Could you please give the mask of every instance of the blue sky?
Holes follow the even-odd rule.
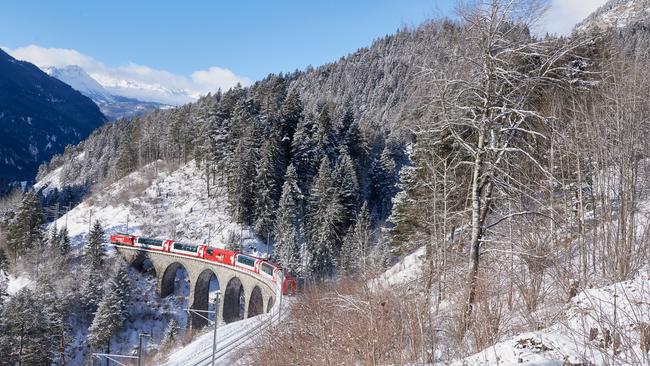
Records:
[[[0,15],[0,44],[13,49],[32,44],[44,47],[71,48],[114,66],[130,62],[185,75],[216,65],[253,79],[261,78],[270,72],[294,70],[331,61],[370,43],[378,37],[394,32],[399,26],[417,24],[429,17],[450,12],[449,1],[412,0],[298,1],[122,1],[24,1],[4,0]]]
[[[17,58],[32,62],[39,66],[80,65],[104,86],[118,91],[126,81],[148,86],[150,90],[160,87],[166,90],[178,90],[194,96],[221,88],[226,89],[239,82],[246,85],[271,73],[284,72],[334,61],[361,47],[368,46],[376,39],[405,26],[415,26],[429,18],[453,15],[454,0],[340,0],[315,1],[281,0],[142,1],[3,0],[0,12],[0,46]],[[606,0],[549,0],[551,10],[542,27],[550,32],[567,33],[574,24]],[[135,94],[126,96],[148,98],[152,96]],[[167,101],[176,104],[187,101],[180,99]]]

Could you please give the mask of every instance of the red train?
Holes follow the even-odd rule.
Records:
[[[248,255],[238,252],[200,245],[185,244],[178,241],[149,238],[118,233],[111,235],[110,240],[112,244],[132,246],[154,251],[167,252],[190,257],[199,258],[224,264],[237,267],[260,275],[271,280],[277,284],[279,274],[282,273],[282,269],[266,260]],[[288,274],[284,274],[284,279],[282,285],[282,291],[284,295],[295,295],[297,290],[297,283],[296,279]]]

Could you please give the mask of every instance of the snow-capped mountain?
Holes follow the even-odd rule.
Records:
[[[78,91],[96,101],[101,100],[101,101],[112,102],[114,101],[114,97],[107,92],[106,89],[80,67],[75,65],[69,65],[71,66],[59,67],[48,66],[41,68],[48,74],[66,83]]]
[[[186,89],[173,89],[158,83],[151,83],[138,80],[124,78],[114,75],[99,74],[93,75],[100,84],[109,92],[114,95],[141,100],[146,100],[169,105],[178,105],[188,103],[196,100],[200,96]]]
[[[650,0],[611,0],[597,10],[582,22],[576,25],[575,29],[579,31],[583,31],[594,28],[602,29],[617,28],[623,28],[633,24],[650,20]]]
[[[87,73],[84,69],[76,65],[69,65],[71,66],[59,67],[46,66],[41,68],[51,76],[56,78],[64,82],[91,99],[98,105],[103,113],[111,120],[122,118],[126,118],[138,115],[154,109],[167,107],[167,105],[153,101],[144,101],[134,98],[126,97],[118,93],[115,94],[109,91],[101,84]]]

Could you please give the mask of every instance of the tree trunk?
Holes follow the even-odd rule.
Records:
[[[468,290],[464,322],[465,330],[470,326],[469,321],[476,295],[477,280],[479,268],[479,260],[480,240],[482,232],[481,223],[481,194],[480,179],[483,172],[483,150],[485,143],[485,131],[482,127],[479,132],[477,149],[473,169],[473,173],[471,191],[471,202],[472,206],[471,210],[472,214],[469,265],[467,280]]]

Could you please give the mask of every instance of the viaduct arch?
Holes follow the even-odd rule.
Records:
[[[134,247],[115,245],[116,250],[124,257],[130,265],[141,266],[144,261],[148,259],[154,267],[157,279],[157,292],[162,298],[174,292],[174,282],[177,269],[182,267],[186,270],[190,284],[190,290],[188,302],[191,309],[200,310],[209,310],[209,294],[211,278],[216,278],[221,294],[218,312],[215,317],[220,322],[228,323],[268,312],[276,301],[277,289],[273,283],[245,270],[197,258],[183,256],[172,253],[163,253]],[[207,325],[207,321],[199,316],[192,314],[188,323],[192,329],[199,329]]]

